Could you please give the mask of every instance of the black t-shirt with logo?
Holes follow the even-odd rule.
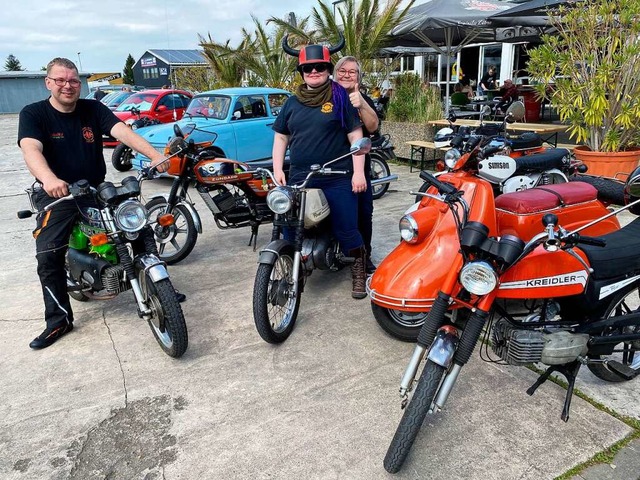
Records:
[[[69,184],[85,178],[93,187],[104,181],[106,170],[103,154],[102,136],[109,133],[113,127],[120,120],[104,105],[96,100],[79,99],[73,112],[63,113],[56,110],[48,99],[25,106],[19,114],[18,145],[23,138],[33,138],[43,143],[43,154],[50,168],[57,177]]]
[[[289,136],[289,149],[291,164],[290,176],[298,177],[299,173],[308,172],[311,165],[325,163],[349,152],[350,144],[347,134],[362,126],[356,109],[349,102],[347,109],[344,128],[335,111],[335,105],[330,101],[319,107],[308,107],[299,102],[295,96],[291,96],[284,104],[272,128],[275,132]],[[352,157],[348,156],[330,166],[337,170],[353,170]]]

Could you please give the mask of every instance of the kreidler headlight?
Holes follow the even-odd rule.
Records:
[[[475,295],[479,295],[480,296],[488,294],[496,288],[498,281],[497,276],[492,266],[486,262],[482,261],[475,261],[467,264],[463,267],[460,273],[460,282],[466,290]]]
[[[139,231],[146,225],[148,212],[146,208],[137,200],[126,200],[117,207],[114,217],[115,222],[119,229],[130,233]]]
[[[267,196],[267,205],[275,214],[283,214],[287,212],[292,208],[293,202],[293,195],[290,189],[278,186],[270,191]]]
[[[403,240],[409,243],[416,243],[418,238],[418,225],[414,218],[410,215],[404,215],[401,219],[399,223],[399,228],[401,236]]]
[[[451,149],[450,149],[445,153],[444,160],[445,163],[449,169],[453,169],[458,161],[461,157],[461,152],[457,149],[453,148]]]

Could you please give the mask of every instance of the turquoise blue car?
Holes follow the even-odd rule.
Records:
[[[174,134],[174,124],[179,125],[183,131],[192,131],[188,138],[197,143],[215,140],[212,148],[221,156],[244,162],[248,162],[271,159],[274,133],[271,127],[282,106],[291,93],[285,90],[261,87],[240,87],[213,90],[197,94],[191,100],[182,119],[177,122],[164,124],[143,128],[136,131],[158,151],[163,152],[168,141]],[[145,156],[137,153],[132,160],[132,166],[138,170],[149,165],[149,159]]]

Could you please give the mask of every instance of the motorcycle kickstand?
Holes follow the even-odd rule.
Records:
[[[561,419],[566,423],[569,419],[569,414],[571,402],[573,396],[573,392],[578,372],[582,364],[578,360],[565,365],[553,366],[548,367],[547,369],[526,392],[530,396],[534,394],[538,387],[546,381],[553,372],[557,372],[564,375],[568,383],[566,396],[561,416]]]
[[[257,236],[258,234],[259,224],[252,224],[251,227],[251,233],[248,245],[246,246],[253,246],[253,251],[256,251],[257,245]]]

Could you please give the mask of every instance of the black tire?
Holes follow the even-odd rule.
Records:
[[[604,177],[599,177],[587,175],[574,175],[568,178],[571,181],[581,181],[592,185],[598,190],[598,199],[609,204],[619,205],[621,206],[625,204],[624,197],[624,183],[619,181]]]
[[[299,283],[296,296],[291,298],[290,292],[293,285],[292,280],[294,257],[281,251],[274,264],[260,264],[256,274],[253,293],[253,311],[256,328],[262,339],[269,343],[275,344],[284,342],[291,334],[295,326],[300,302],[301,288],[301,282]]]
[[[171,212],[174,216],[174,224],[167,227],[163,227],[157,223],[157,215],[166,213],[167,203],[164,198],[159,197],[153,199],[145,205],[149,213],[149,220],[153,229],[158,249],[159,257],[169,265],[175,264],[186,258],[191,252],[195,246],[198,236],[198,231],[188,208],[183,205],[177,205]]]
[[[378,152],[373,152],[371,155],[371,180],[373,180],[390,175],[390,169],[384,156]],[[374,200],[381,198],[387,191],[390,185],[389,183],[372,186],[372,195]]]
[[[390,473],[397,473],[401,468],[420,430],[433,401],[445,370],[444,368],[428,360],[427,361],[414,393],[405,411],[384,459],[384,468]]]
[[[383,330],[393,337],[402,341],[414,343],[417,341],[418,334],[429,312],[417,312],[413,313],[390,309],[380,306],[372,302],[371,306],[375,319]]]
[[[428,183],[424,182],[420,187],[418,191],[418,192],[423,193],[425,193],[428,189],[430,185]],[[424,197],[420,195],[416,195],[415,199],[415,203],[419,203],[422,199]]]
[[[115,169],[121,172],[125,172],[131,170],[132,166],[133,152],[131,148],[120,142],[114,149],[112,156],[112,164]]]
[[[180,358],[188,348],[188,334],[183,312],[177,298],[175,290],[168,278],[159,281],[154,283],[144,270],[139,270],[138,276],[143,295],[152,313],[151,317],[148,322],[153,334],[163,351],[168,355],[174,358]]]
[[[640,289],[635,288],[629,291],[624,291],[614,297],[607,308],[602,318],[607,318],[613,316],[622,315],[637,311],[640,307]],[[607,355],[606,359],[613,359],[638,371],[640,368],[640,341],[626,342],[615,346],[616,349],[612,355]],[[599,363],[593,364],[589,363],[587,368],[597,377],[608,382],[619,383],[627,380],[609,369],[606,365]],[[602,332],[602,336],[625,333],[636,333],[640,332],[640,326],[631,326],[613,329],[608,329]],[[590,359],[606,360],[604,355],[588,355]]]

